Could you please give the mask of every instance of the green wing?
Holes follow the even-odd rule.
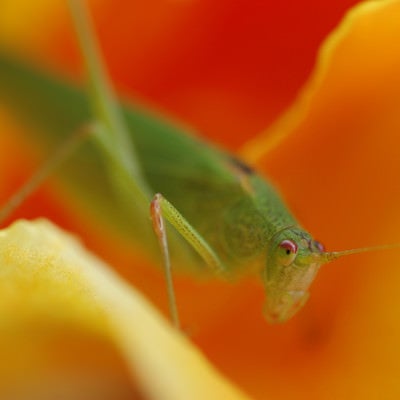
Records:
[[[184,208],[185,215],[195,213],[199,206],[195,206],[197,193],[202,193],[207,197],[229,197],[230,190],[237,191],[237,184],[232,174],[221,161],[226,155],[201,141],[190,132],[169,122],[161,116],[135,104],[124,104],[122,108],[129,133],[136,148],[139,165],[150,189],[149,198],[156,192],[160,192],[179,208]],[[75,131],[92,120],[91,108],[84,91],[70,81],[61,79],[10,56],[0,53],[0,102],[25,125],[32,141],[32,145],[45,150],[43,157],[59,146]],[[134,235],[144,242],[153,241],[148,216],[142,209],[136,209],[133,201],[127,201],[125,207],[121,207],[120,202],[115,195],[104,160],[104,156],[94,141],[90,140],[60,168],[60,173],[75,194],[79,192],[81,201],[85,203],[88,210],[96,218]],[[209,200],[202,205],[210,204]]]
[[[129,134],[135,146],[139,164],[149,189],[148,200],[157,192],[162,193],[205,238],[220,253],[221,230],[226,229],[226,215],[237,202],[245,202],[255,210],[248,209],[249,214],[256,211],[265,214],[264,224],[267,228],[267,233],[294,221],[271,185],[227,154],[200,139],[188,130],[171,123],[159,115],[136,104],[124,104],[122,108]],[[36,143],[45,144],[49,152],[58,146],[73,132],[91,120],[91,112],[84,91],[72,83],[52,76],[15,59],[0,54],[0,99],[30,130]],[[136,208],[133,201],[127,201],[122,208],[108,177],[108,173],[103,154],[93,141],[88,141],[65,165],[60,172],[69,185],[73,186],[73,193],[81,194],[89,212],[95,213],[95,217],[129,233],[145,244],[155,243],[149,222],[148,213]],[[257,192],[249,195],[243,187],[234,169],[245,175],[250,172]],[[181,249],[186,247],[179,238],[175,238]],[[279,221],[275,222],[273,217],[279,213]]]

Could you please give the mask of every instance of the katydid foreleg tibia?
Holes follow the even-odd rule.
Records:
[[[216,273],[223,273],[223,267],[221,262],[213,250],[203,238],[178,211],[175,207],[164,198],[161,194],[157,193],[154,197],[151,203],[150,210],[154,230],[158,239],[162,253],[168,292],[169,305],[171,316],[175,326],[179,327],[180,325],[175,295],[173,288],[173,284],[171,270],[171,264],[167,237],[167,233],[164,218],[172,225],[198,253],[210,267],[214,269]]]

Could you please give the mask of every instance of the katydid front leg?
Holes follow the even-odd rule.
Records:
[[[223,273],[224,267],[217,255],[209,245],[203,238],[190,224],[169,201],[164,198],[161,194],[157,193],[152,200],[150,207],[150,213],[153,224],[153,228],[157,236],[163,258],[164,270],[166,279],[169,307],[170,314],[173,325],[180,330],[180,324],[171,270],[171,263],[165,222],[164,218],[169,221],[182,236],[204,260],[209,267],[216,273]]]
[[[31,194],[35,192],[38,188],[65,160],[69,158],[82,143],[85,140],[95,132],[94,124],[87,124],[78,130],[59,146],[55,152],[36,170],[29,180],[22,185],[7,201],[0,209],[0,223],[4,222]]]

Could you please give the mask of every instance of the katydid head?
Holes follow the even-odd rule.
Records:
[[[323,245],[313,239],[307,232],[295,227],[289,227],[281,230],[274,235],[268,243],[266,265],[263,273],[263,277],[267,298],[264,311],[266,319],[272,323],[284,322],[292,317],[305,303],[309,296],[308,290],[316,275],[321,265],[347,255],[396,247],[391,245],[356,249],[333,252],[326,252]]]
[[[320,257],[325,254],[323,246],[318,242],[314,241],[308,233],[298,228],[289,227],[281,230],[272,237],[268,244],[267,253],[266,267],[263,272],[263,278],[266,290],[267,298],[265,306],[264,313],[268,321],[273,323],[286,321],[296,313],[304,304],[308,297],[308,289],[312,282],[319,268],[322,263]]]

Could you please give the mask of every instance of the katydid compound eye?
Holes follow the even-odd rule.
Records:
[[[279,245],[280,248],[284,250],[287,255],[294,254],[296,254],[298,249],[297,244],[291,240],[283,240]]]
[[[289,265],[293,262],[296,257],[298,248],[297,244],[294,241],[290,240],[284,240],[279,244],[279,248],[281,251],[281,261],[283,265]]]

